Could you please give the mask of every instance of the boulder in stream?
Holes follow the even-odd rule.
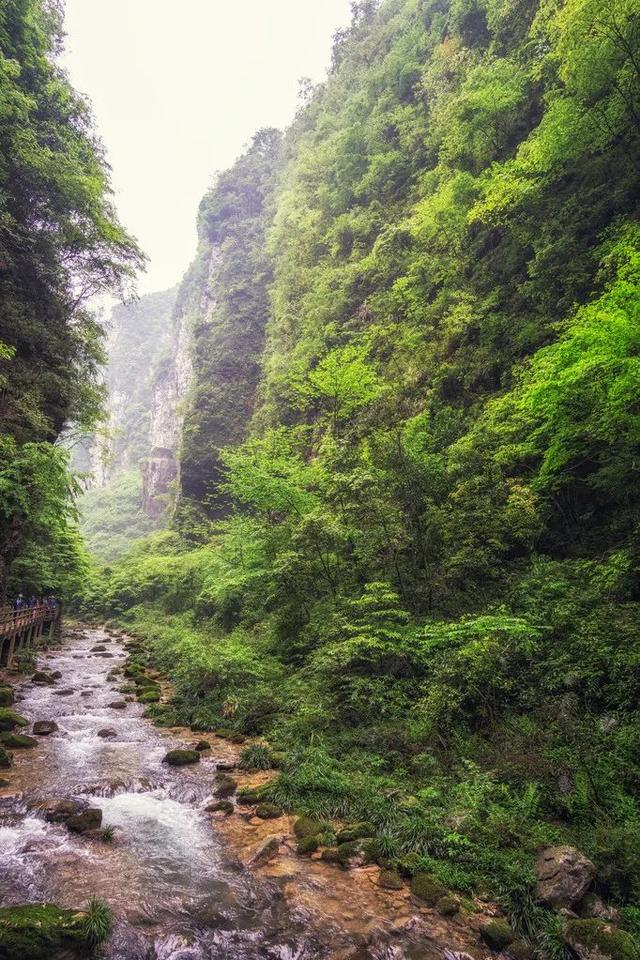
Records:
[[[163,762],[175,766],[182,766],[200,762],[200,753],[194,750],[182,749],[175,749],[168,752],[164,757]]]
[[[13,690],[10,686],[6,685],[0,685],[0,707],[7,707],[11,706],[14,702],[14,694]]]
[[[75,691],[70,688],[65,689],[53,691],[53,694],[57,696],[62,696],[64,697],[73,695]]]
[[[208,804],[205,808],[205,812],[211,813],[220,812],[229,815],[233,813],[235,808],[233,803],[228,800],[221,800]]]
[[[108,708],[120,710],[126,709],[127,703],[123,700],[117,700],[108,704]]]
[[[59,823],[66,822],[70,817],[80,813],[85,809],[86,804],[75,800],[60,798],[54,798],[47,801],[37,808],[43,811],[46,822]]]
[[[117,731],[113,728],[101,728],[97,733],[97,737],[104,739],[111,739],[117,737]]]
[[[98,808],[89,807],[67,818],[66,825],[70,831],[77,833],[83,833],[95,830],[101,826],[102,820],[102,811]]]
[[[232,795],[237,789],[237,781],[234,779],[224,774],[216,774],[215,791],[216,795],[221,798],[226,798]]]
[[[274,804],[265,802],[258,805],[254,814],[261,820],[266,820],[277,819],[283,816],[283,809]]]
[[[56,680],[54,676],[50,671],[39,670],[33,673],[32,680],[33,684],[42,685],[54,685]]]
[[[58,731],[58,725],[53,721],[43,720],[41,721],[37,721],[33,724],[32,731],[38,736],[46,736]]]

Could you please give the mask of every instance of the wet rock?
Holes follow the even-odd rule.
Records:
[[[33,683],[39,685],[54,685],[56,679],[53,674],[47,671],[36,671],[31,678]]]
[[[279,807],[270,803],[262,803],[257,806],[255,813],[257,817],[262,820],[277,819],[283,815],[283,810]]]
[[[199,752],[205,752],[211,750],[211,745],[208,741],[204,740],[199,740],[193,745],[192,749],[193,749]],[[220,768],[218,763],[218,768]]]
[[[223,798],[230,797],[237,789],[237,781],[225,774],[221,775],[216,775],[215,786],[215,792],[218,797]]]
[[[0,685],[0,707],[7,707],[11,706],[14,702],[14,694],[13,690],[10,686],[4,685]]]
[[[103,658],[114,658],[115,654],[112,652],[108,651],[104,651],[104,652],[97,653],[96,656]]]
[[[640,953],[637,943],[631,935],[612,924],[596,919],[569,919],[565,924],[562,936],[580,960],[638,960]]]
[[[339,863],[339,854],[337,848],[327,848],[322,851],[321,858],[324,861],[330,863]]]
[[[0,744],[6,749],[14,749],[31,748],[37,746],[38,742],[35,738],[14,732],[7,732],[0,734]]]
[[[12,784],[11,783],[10,781],[4,778],[0,777],[0,789],[3,789],[8,787]]]
[[[103,739],[110,739],[114,738],[118,735],[116,730],[112,728],[103,728],[97,732],[97,736]]]
[[[205,812],[215,813],[216,812],[222,812],[228,815],[232,814],[235,809],[234,804],[228,800],[221,800],[209,804],[205,809]]]
[[[102,821],[102,811],[98,808],[88,807],[78,813],[72,815],[66,819],[66,825],[69,830],[76,833],[83,833],[100,828]]]
[[[32,728],[33,733],[39,736],[46,736],[58,731],[58,725],[53,721],[42,720],[44,721],[35,721]]]
[[[109,708],[118,710],[122,710],[126,709],[126,701],[122,700],[116,700],[108,704]]]
[[[13,762],[13,756],[11,752],[3,747],[0,747],[0,769],[7,769],[11,767]]]
[[[44,814],[46,822],[63,823],[71,817],[85,810],[86,804],[78,801],[67,799],[51,799],[38,807]]]
[[[97,653],[104,652],[106,651],[106,647],[104,645],[100,644],[95,646],[89,651],[92,653]]]
[[[0,732],[12,731],[17,727],[25,727],[28,725],[27,720],[15,711],[9,708],[0,708]]]
[[[92,691],[89,690],[81,692],[81,697],[83,698],[87,698],[91,696],[92,696]]]
[[[499,918],[494,918],[485,923],[481,928],[480,935],[489,948],[496,951],[500,951],[509,946],[515,939],[515,935],[510,925],[506,920]]]
[[[439,880],[434,875],[424,872],[418,872],[412,877],[410,885],[411,893],[420,900],[430,906],[435,906],[440,899],[448,894],[447,890]]]
[[[378,885],[384,889],[393,890],[400,890],[403,886],[403,881],[401,876],[396,870],[386,869],[381,869],[378,879]]]
[[[276,835],[272,835],[264,840],[254,848],[249,860],[249,866],[255,866],[262,865],[271,861],[278,855],[279,848],[282,842],[282,836]]]
[[[53,691],[53,694],[57,696],[62,696],[64,697],[73,695],[75,691],[69,688],[67,689]]]
[[[200,755],[196,750],[175,749],[168,752],[164,757],[163,762],[175,766],[182,766],[200,762]]]
[[[555,909],[568,908],[570,909],[582,899],[593,881],[596,872],[594,864],[575,847],[564,845],[545,849],[540,855],[535,865],[536,887],[536,896],[539,901]]]

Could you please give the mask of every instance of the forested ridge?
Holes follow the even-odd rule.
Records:
[[[640,776],[638,539],[640,408],[640,246],[638,157],[640,142],[640,12],[634,0],[366,0],[353,4],[353,24],[336,36],[327,83],[307,90],[288,131],[261,130],[235,165],[219,177],[200,205],[198,256],[182,285],[176,309],[192,313],[193,384],[185,405],[179,481],[169,523],[107,569],[96,568],[80,606],[118,621],[146,641],[147,657],[175,681],[175,700],[149,709],[158,721],[265,738],[252,760],[282,768],[262,797],[299,813],[369,823],[378,861],[406,876],[428,875],[439,890],[501,899],[515,928],[554,958],[567,952],[561,916],[536,901],[533,865],[540,848],[569,842],[596,863],[596,893],[616,909],[621,928],[640,934]],[[607,955],[633,956],[637,948],[621,933]]]

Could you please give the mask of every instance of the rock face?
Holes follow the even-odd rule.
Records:
[[[596,872],[594,864],[576,848],[571,846],[559,846],[545,849],[540,855],[535,866],[535,874],[537,882],[536,895],[539,901],[555,909],[571,908],[581,900],[593,881]]]
[[[172,484],[179,479],[179,466],[178,451],[180,446],[184,416],[181,409],[181,402],[185,397],[192,378],[191,342],[189,317],[190,304],[175,311],[168,354],[169,358],[159,365],[152,388],[150,442],[150,452],[143,468],[143,508],[148,517],[159,518],[166,512],[168,506],[167,499]]]

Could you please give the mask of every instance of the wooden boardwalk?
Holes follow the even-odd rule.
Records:
[[[14,659],[19,653],[28,649],[45,635],[49,639],[53,638],[59,631],[61,616],[61,611],[58,605],[54,608],[43,604],[33,607],[26,607],[19,610],[14,610],[7,608],[0,609],[0,667],[10,667]]]

